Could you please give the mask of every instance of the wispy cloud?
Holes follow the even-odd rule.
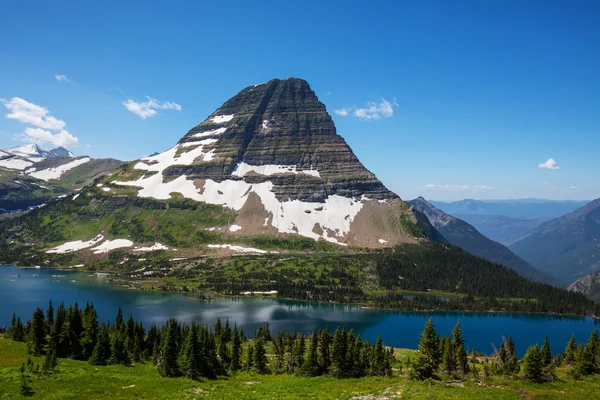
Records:
[[[381,102],[368,102],[366,107],[362,108],[350,107],[346,107],[334,110],[334,113],[341,116],[347,116],[351,115],[363,120],[376,120],[393,117],[394,113],[394,108],[398,106],[395,97],[391,103],[384,98],[381,98]]]
[[[110,88],[109,87],[109,91],[117,91],[123,95],[125,96],[125,94],[123,90],[115,86],[114,86]]]
[[[494,186],[484,185],[473,185],[475,186],[456,184],[450,184],[440,185],[432,184],[428,184],[424,186],[425,190],[439,191],[458,192],[468,191],[479,192],[484,192],[494,190]]]
[[[351,108],[347,107],[349,108],[336,109],[335,108],[334,113],[341,116],[348,116],[351,110]]]
[[[56,75],[55,74],[55,79],[60,82],[65,82],[72,83],[72,81],[68,79],[66,75],[60,74]]]
[[[66,124],[65,122],[50,115],[49,110],[43,107],[36,105],[18,97],[11,98],[11,100],[4,102],[5,107],[11,111],[6,116],[6,118],[17,120],[25,124],[29,124],[43,129],[60,130],[64,128]]]
[[[178,104],[174,102],[165,101],[163,102],[153,98],[146,96],[147,101],[143,102],[137,102],[131,99],[123,102],[123,104],[127,110],[137,115],[141,118],[144,119],[152,117],[157,114],[157,110],[172,110],[181,111],[182,107]]]
[[[550,158],[547,161],[538,165],[538,168],[543,169],[558,170],[561,168],[560,167],[554,159]]]
[[[29,102],[21,98],[14,97],[11,99],[2,101],[9,112],[5,117],[9,119],[13,119],[30,126],[26,127],[23,133],[14,135],[13,139],[29,143],[35,143],[41,145],[48,143],[54,146],[72,147],[78,145],[78,138],[74,136],[65,129],[66,123],[62,120],[56,118],[50,115],[50,111],[46,108]],[[51,132],[56,130],[56,133]]]

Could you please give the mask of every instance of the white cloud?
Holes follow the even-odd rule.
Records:
[[[29,143],[35,143],[39,145],[46,143],[48,143],[56,147],[62,146],[67,148],[77,146],[79,140],[64,129],[55,134],[47,130],[39,128],[34,128],[26,127],[24,134],[15,135],[15,139]]]
[[[55,79],[60,82],[62,81],[65,82],[72,83],[72,81],[68,79],[66,75],[60,74],[59,75],[55,75]]]
[[[347,108],[338,109],[334,110],[334,113],[341,116],[348,116],[350,111],[351,111],[351,108],[347,107]]]
[[[545,169],[555,170],[559,170],[561,168],[560,167],[554,159],[550,158],[545,162],[543,163],[538,165],[538,168]]]
[[[176,103],[167,101],[163,102],[146,96],[148,100],[145,102],[137,102],[131,99],[129,99],[123,103],[126,109],[144,119],[151,117],[157,114],[156,110],[163,109],[165,110],[170,109],[181,111],[182,107]]]
[[[399,107],[394,97],[392,103],[383,98],[382,98],[380,103],[372,102],[368,102],[366,108],[361,108],[347,107],[335,110],[334,111],[337,115],[344,116],[352,115],[363,120],[378,120],[382,118],[389,118],[394,116],[394,107]]]
[[[455,184],[451,184],[441,185],[429,184],[424,186],[424,189],[429,190],[438,191],[461,192],[466,191],[481,192],[493,190],[494,188],[493,186],[483,185],[474,185],[474,186]]]
[[[25,124],[35,126],[33,127],[26,127],[24,133],[14,135],[13,139],[29,143],[35,143],[39,145],[47,143],[55,147],[72,147],[77,145],[79,140],[65,129],[66,123],[50,115],[49,110],[41,106],[28,102],[21,98],[15,97],[8,101],[3,101],[6,108],[11,112],[6,114],[6,118],[17,120]],[[57,131],[57,133],[50,132]]]
[[[5,101],[4,104],[6,108],[10,110],[10,113],[6,115],[6,118],[17,120],[25,124],[29,124],[40,128],[54,130],[62,130],[66,124],[65,122],[49,115],[49,110],[43,107],[28,102],[22,98],[14,97],[9,101]]]

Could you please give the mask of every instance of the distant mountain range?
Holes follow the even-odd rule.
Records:
[[[454,216],[467,222],[476,228],[480,232],[487,237],[506,246],[510,245],[521,239],[544,222],[551,220],[551,218],[525,219],[517,219],[504,216],[465,214],[455,214]]]
[[[473,227],[466,222],[443,212],[430,203],[426,201],[422,196],[409,202],[410,205],[427,216],[432,225],[439,231],[450,244],[463,248],[467,252],[485,259],[492,262],[498,263],[513,269],[520,274],[533,280],[544,282],[559,286],[564,286],[564,282],[534,267],[513,253],[509,248],[486,237]]]
[[[11,212],[23,210],[42,204],[52,199],[69,194],[92,182],[96,178],[111,172],[124,162],[112,159],[95,159],[88,157],[77,157],[70,151],[62,147],[46,151],[35,144],[27,144],[21,146],[0,150],[0,212]]]
[[[478,200],[466,199],[461,201],[449,202],[431,201],[431,203],[439,209],[453,216],[475,215],[502,216],[514,219],[527,220],[546,218],[555,218],[568,213],[587,204],[590,201],[573,201],[569,200],[561,201],[538,199],[493,200]]]
[[[572,282],[586,275],[600,270],[600,199],[597,199],[576,210],[565,215],[547,222],[539,226],[522,239],[511,245],[510,249],[518,255],[538,268],[550,273],[568,282]]]

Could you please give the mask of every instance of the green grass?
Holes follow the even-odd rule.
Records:
[[[117,366],[95,367],[86,362],[59,358],[57,372],[44,376],[29,374],[30,383],[35,393],[32,398],[45,399],[118,399],[141,398],[182,399],[348,399],[365,396],[361,399],[469,399],[592,399],[600,397],[600,383],[596,377],[575,381],[567,379],[563,371],[559,371],[560,380],[552,383],[534,384],[509,378],[497,377],[478,380],[469,377],[464,380],[448,380],[417,382],[407,378],[408,371],[395,369],[396,376],[389,378],[368,377],[359,379],[337,379],[325,376],[314,378],[304,378],[288,375],[261,375],[243,372],[230,377],[222,377],[216,380],[193,381],[185,378],[161,378],[156,367],[146,362],[129,367]],[[20,367],[28,358],[25,344],[0,337],[0,399],[10,399],[23,398],[19,393],[20,383]],[[397,358],[402,359],[413,354],[413,350],[396,350]],[[43,364],[43,357],[33,357],[34,364]]]

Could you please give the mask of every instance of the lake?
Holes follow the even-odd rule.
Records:
[[[83,307],[86,301],[94,302],[100,321],[113,320],[120,305],[126,317],[130,314],[148,326],[152,323],[162,324],[171,316],[181,321],[214,324],[217,317],[234,321],[251,337],[258,326],[268,322],[273,333],[282,330],[310,333],[314,327],[323,328],[328,327],[332,332],[337,327],[343,325],[360,333],[364,339],[375,341],[379,332],[386,344],[401,348],[416,348],[420,334],[426,321],[432,317],[439,334],[448,335],[459,319],[469,352],[475,346],[478,351],[493,352],[493,342],[497,346],[504,336],[513,335],[518,352],[521,356],[529,345],[542,344],[547,334],[555,353],[562,352],[573,332],[579,342],[584,342],[596,327],[596,320],[590,318],[509,313],[401,312],[362,309],[356,306],[311,303],[295,301],[260,298],[222,298],[212,302],[197,301],[192,295],[133,291],[107,284],[101,277],[85,272],[60,271],[47,269],[23,269],[10,266],[0,266],[0,326],[9,325],[13,311],[24,320],[29,320],[36,307],[46,309],[50,298],[56,308],[61,301],[67,305],[77,302]]]

